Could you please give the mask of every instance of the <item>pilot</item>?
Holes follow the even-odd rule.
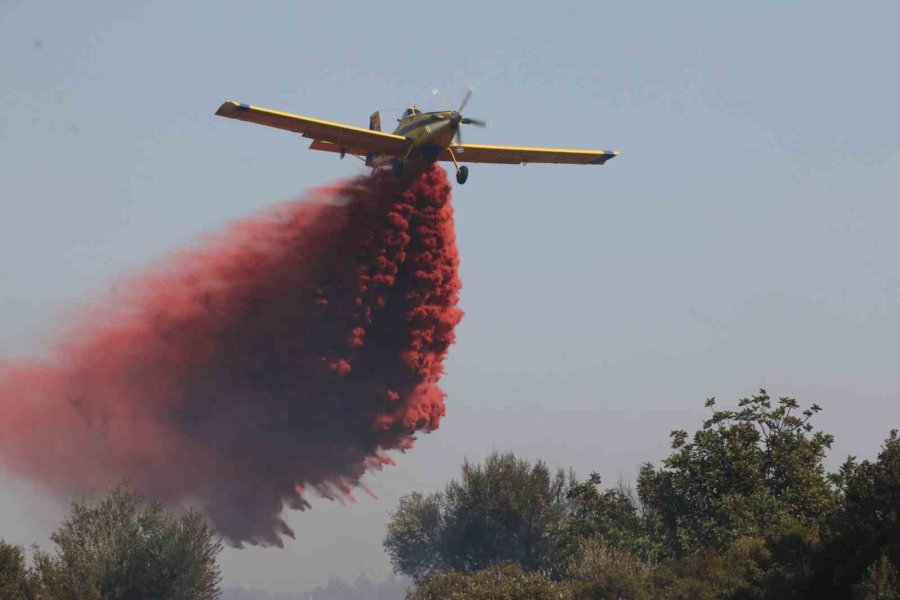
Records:
[[[416,106],[412,106],[412,107],[406,109],[406,110],[403,115],[403,119],[413,116],[421,114],[421,112]]]

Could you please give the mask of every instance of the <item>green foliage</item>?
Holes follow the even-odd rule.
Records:
[[[396,570],[420,582],[436,572],[446,570],[470,573],[504,562],[514,562],[529,570],[556,570],[555,556],[562,543],[568,513],[566,492],[569,481],[562,471],[552,474],[543,462],[530,463],[510,453],[494,453],[487,457],[482,465],[465,462],[460,479],[451,481],[443,491],[426,496],[415,494],[404,497],[389,524],[384,545]]]
[[[444,569],[447,561],[444,557],[445,506],[443,494],[437,493],[426,496],[419,493],[414,493],[401,498],[399,508],[394,514],[388,525],[388,531],[384,544],[389,554],[395,570],[417,581],[422,581],[433,573]]]
[[[855,586],[853,596],[854,600],[900,600],[900,575],[898,571],[886,556],[882,555],[877,561],[870,565],[863,580]]]
[[[628,552],[609,547],[599,536],[580,540],[574,558],[565,575],[565,586],[573,600],[600,600],[609,598],[619,600],[649,600],[656,597],[653,593],[651,578],[652,568]]]
[[[740,401],[738,410],[715,410],[691,439],[685,431],[672,432],[672,452],[661,470],[645,464],[638,479],[638,494],[654,528],[653,535],[661,542],[666,556],[680,556],[706,549],[725,550],[738,538],[765,536],[793,526],[794,522],[811,523],[835,508],[837,496],[825,473],[823,459],[833,440],[832,436],[814,430],[809,420],[821,409],[815,405],[801,412],[795,399],[781,397],[774,406],[764,389],[758,395]],[[706,405],[714,408],[715,401],[710,399]]]
[[[656,560],[662,553],[658,543],[649,533],[654,529],[633,491],[621,485],[616,488],[605,490],[600,489],[601,479],[598,473],[592,473],[586,482],[572,482],[566,496],[570,504],[567,541],[569,555],[584,550],[579,546],[583,540],[597,537],[601,538],[607,546],[626,551],[646,560]]]
[[[765,552],[761,543],[754,539],[739,540],[726,552],[719,552],[713,549],[707,549],[676,559],[670,559],[657,566],[653,571],[651,578],[654,591],[653,598],[665,598],[671,600],[693,600],[746,599],[760,597],[752,593],[753,586],[762,576],[758,564],[760,554]]]
[[[707,402],[713,413],[693,435],[678,430],[671,434],[672,452],[659,468],[647,463],[641,469],[636,493],[624,487],[603,490],[596,472],[583,483],[559,473],[554,479],[540,462],[534,467],[512,455],[493,455],[483,467],[465,464],[461,481],[453,481],[441,494],[407,496],[392,520],[385,544],[397,568],[423,584],[410,599],[535,597],[523,587],[530,576],[541,593],[572,600],[641,600],[660,597],[672,600],[781,600],[819,598],[866,600],[900,600],[900,437],[893,431],[875,461],[848,460],[836,474],[826,474],[823,463],[833,437],[812,427],[818,405],[803,410],[794,399],[784,397],[773,402],[764,389],[758,395],[741,400],[736,410],[716,410],[714,399]],[[503,561],[513,561],[518,567],[495,567]]]
[[[858,464],[852,458],[844,464],[837,478],[844,492],[844,502],[834,521],[826,555],[824,570],[828,576],[833,574],[828,586],[845,594],[864,577],[871,579],[876,576],[866,570],[881,560],[887,561],[895,571],[900,569],[900,440],[896,431],[892,431],[874,462],[864,461]]]
[[[546,572],[526,572],[518,565],[507,563],[501,565],[497,565],[472,573],[462,573],[454,571],[436,573],[423,582],[418,588],[407,592],[406,600],[559,600],[568,598],[564,590],[552,581]]]
[[[0,540],[0,599],[7,600],[35,600],[40,598],[40,582],[37,574],[27,567],[22,549]]]
[[[159,503],[143,504],[133,493],[120,486],[99,503],[75,502],[71,514],[51,537],[57,548],[55,555],[36,553],[37,569],[50,596],[55,600],[134,600],[205,600],[218,598],[219,569],[216,564],[216,557],[221,548],[221,542],[215,540],[211,531],[198,514],[191,512],[179,516],[165,511]]]

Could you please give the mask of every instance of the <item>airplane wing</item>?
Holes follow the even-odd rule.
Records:
[[[571,164],[602,164],[618,155],[619,151],[606,151],[584,150],[485,145],[473,144],[458,144],[450,146],[459,162],[513,164],[542,163]],[[452,161],[450,153],[445,149],[439,156],[440,161]]]
[[[358,146],[345,146],[317,139],[312,142],[309,148],[315,150],[337,153],[343,152],[346,154],[362,157],[364,157],[372,151],[369,149]]]
[[[406,138],[388,133],[272,110],[227,100],[217,110],[216,115],[273,127],[301,134],[305,137],[334,144],[338,152],[343,148],[348,148],[347,153],[368,153],[400,155],[404,153],[408,147],[409,142]],[[319,147],[314,143],[311,148],[325,150],[327,147]]]

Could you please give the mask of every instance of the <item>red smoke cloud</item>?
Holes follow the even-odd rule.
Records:
[[[282,507],[306,508],[305,490],[333,498],[346,496],[365,472],[391,462],[386,450],[409,448],[415,431],[434,431],[444,413],[444,394],[437,384],[461,311],[456,307],[460,285],[449,187],[444,170],[436,167],[408,185],[381,174],[314,191],[310,198],[233,225],[226,233],[126,283],[116,302],[97,306],[64,336],[51,359],[0,368],[0,466],[65,495],[95,492],[127,479],[138,492],[174,507],[189,504],[204,512],[218,531],[231,542],[281,545],[283,535],[294,536],[281,517]]]

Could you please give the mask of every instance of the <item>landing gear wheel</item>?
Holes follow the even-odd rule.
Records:
[[[456,178],[457,182],[461,185],[466,183],[468,176],[468,166],[461,166],[456,174]]]
[[[392,166],[392,170],[393,174],[397,177],[402,177],[404,170],[404,164],[402,160],[397,159],[393,162]]]

